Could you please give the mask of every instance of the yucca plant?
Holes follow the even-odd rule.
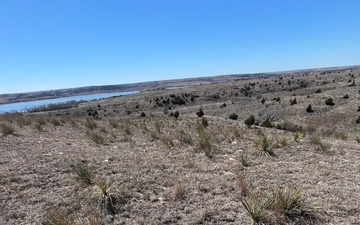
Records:
[[[263,135],[262,135],[255,141],[256,149],[257,150],[259,155],[273,156],[274,154],[271,149],[272,140],[271,137]]]
[[[253,222],[253,224],[258,225],[262,224],[266,221],[265,216],[266,211],[271,203],[267,197],[261,194],[256,194],[247,198],[243,198],[240,200],[247,214],[249,215]]]
[[[113,186],[113,182],[110,181],[106,179],[100,179],[95,183],[93,196],[97,204],[102,210],[106,210],[108,212],[112,214],[116,214],[116,207],[118,199],[118,195]]]
[[[248,156],[244,155],[241,155],[240,159],[240,163],[243,167],[247,167],[251,164],[249,164],[249,160]]]

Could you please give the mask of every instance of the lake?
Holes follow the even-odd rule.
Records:
[[[75,100],[76,101],[84,101],[95,100],[112,97],[116,96],[134,94],[139,92],[137,91],[133,91],[131,92],[117,92],[111,93],[93,94],[89,95],[77,96],[68,97],[51,99],[32,101],[7,104],[0,105],[0,114],[2,113],[18,111],[16,112],[23,112],[27,110],[29,108],[51,104],[53,104],[71,101]]]

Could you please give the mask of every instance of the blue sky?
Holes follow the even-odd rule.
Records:
[[[12,93],[95,85],[118,84],[157,80],[218,75],[222,74],[266,72],[297,69],[360,64],[360,1],[356,0],[177,0],[154,0],[148,1],[128,0],[63,0],[59,1],[41,0],[0,0],[0,93]]]

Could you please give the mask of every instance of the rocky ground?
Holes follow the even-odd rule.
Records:
[[[246,203],[260,211],[259,221],[266,224],[360,224],[359,192],[360,176],[360,136],[358,119],[360,75],[358,71],[333,71],[325,73],[293,74],[281,77],[238,79],[228,82],[197,85],[191,88],[167,90],[161,89],[148,90],[134,95],[83,103],[76,109],[30,114],[6,114],[1,116],[0,159],[0,224],[87,224],[91,225],[108,224],[254,224],[253,220],[246,209]],[[280,207],[280,197],[273,193],[282,193],[292,198],[293,204],[286,210]],[[249,128],[243,123],[251,114],[255,118],[254,124]],[[334,106],[324,104],[327,98],[333,98]],[[200,109],[205,113],[203,117],[198,116]],[[81,168],[89,173],[78,173]],[[310,103],[312,110],[306,111]]]

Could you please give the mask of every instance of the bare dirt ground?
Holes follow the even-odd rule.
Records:
[[[0,224],[87,224],[91,225],[108,224],[254,224],[242,202],[264,199],[275,189],[300,189],[307,208],[307,214],[300,210],[285,213],[274,208],[264,210],[259,224],[360,224],[360,133],[358,120],[360,71],[334,71],[329,73],[294,74],[282,77],[261,78],[200,85],[185,89],[165,90],[149,90],[133,95],[84,103],[76,109],[34,114],[7,114],[1,116],[2,134],[0,141]],[[80,182],[76,177],[75,168],[89,168],[95,174],[89,183]],[[265,152],[256,143],[262,137],[271,138]],[[255,118],[255,124],[248,129],[243,122],[252,114]],[[102,196],[97,189],[104,183],[110,187]],[[325,100],[331,97],[335,105],[326,105]],[[262,123],[267,119],[273,124],[269,127]],[[235,121],[229,118],[230,114],[239,115]],[[200,106],[205,115],[198,118]],[[313,112],[305,112],[310,103]],[[179,111],[179,117],[169,116]],[[289,104],[295,97],[297,104]]]

